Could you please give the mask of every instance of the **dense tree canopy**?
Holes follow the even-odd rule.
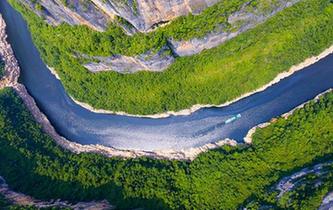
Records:
[[[54,143],[52,139],[43,133],[40,126],[34,122],[31,115],[27,112],[19,98],[9,88],[0,92],[0,173],[7,181],[12,188],[42,199],[59,198],[76,201],[81,200],[97,200],[106,198],[113,204],[121,208],[144,207],[150,209],[235,209],[254,198],[259,202],[270,202],[274,205],[284,205],[275,202],[271,195],[271,186],[284,176],[314,163],[330,159],[333,152],[333,93],[327,94],[317,102],[312,102],[296,112],[287,119],[279,119],[271,125],[265,128],[257,130],[254,136],[254,142],[252,146],[225,147],[202,154],[191,163],[178,161],[156,160],[145,158],[123,160],[118,158],[108,158],[95,154],[74,154],[62,149]],[[327,185],[318,198],[311,201],[314,205],[318,206],[325,192],[332,190],[332,185]],[[295,201],[292,208],[301,209],[302,205]]]

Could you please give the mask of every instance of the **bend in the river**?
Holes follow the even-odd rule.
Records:
[[[41,59],[37,50],[33,44],[30,33],[21,15],[17,12],[5,1],[0,1],[0,11],[7,23],[7,31],[9,39],[21,68],[21,80],[35,100],[40,108],[46,115],[58,132],[65,137],[81,144],[99,144],[125,150],[139,150],[150,151],[172,149],[176,151],[200,146],[228,138],[242,142],[249,129],[291,110],[295,107],[313,98],[321,92],[333,87],[333,55],[330,55],[314,64],[268,88],[264,91],[250,96],[225,107],[217,108],[207,108],[201,109],[187,116],[175,116],[159,119],[140,118],[107,114],[94,113],[76,104],[66,93],[60,81],[55,78]],[[241,118],[229,124],[225,124],[226,119],[241,113]]]

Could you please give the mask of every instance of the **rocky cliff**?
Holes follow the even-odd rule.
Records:
[[[133,57],[123,56],[120,55],[108,57],[94,57],[94,60],[98,59],[98,62],[90,62],[84,65],[88,70],[92,72],[107,71],[112,70],[121,73],[133,73],[141,70],[158,71],[163,71],[176,59],[170,55],[166,55],[162,54],[169,48],[173,51],[172,55],[183,56],[188,56],[200,53],[204,50],[216,47],[246,31],[264,22],[268,19],[284,9],[291,6],[300,1],[301,0],[276,0],[274,4],[264,8],[260,5],[254,7],[248,3],[245,3],[240,10],[233,13],[228,17],[228,21],[229,27],[220,26],[219,29],[209,33],[203,38],[195,38],[188,40],[173,40],[171,36],[169,40],[169,44],[160,52],[154,55],[150,55],[149,52],[144,54]]]
[[[130,34],[138,30],[143,32],[147,32],[162,23],[167,22],[177,17],[191,13],[198,14],[204,9],[217,3],[220,0],[17,0],[26,5],[37,14],[42,17],[49,23],[55,25],[65,22],[72,25],[83,24],[100,31],[106,28],[109,21],[114,20],[118,22]],[[231,13],[227,19],[227,24],[223,24],[217,25],[215,30],[207,34],[201,38],[193,38],[189,40],[176,40],[171,37],[168,38],[168,44],[159,52],[154,54],[148,52],[132,57],[121,55],[114,55],[107,57],[96,56],[89,59],[92,61],[83,64],[89,71],[93,72],[108,71],[112,70],[121,73],[132,73],[143,70],[154,71],[163,71],[175,60],[175,56],[187,56],[199,53],[204,50],[214,48],[265,21],[282,10],[295,4],[301,0],[257,0],[255,7],[250,0],[245,2],[239,10]],[[173,53],[166,54],[168,51]]]
[[[116,15],[117,16],[125,20],[133,26],[137,31],[146,32],[152,29],[156,26],[162,23],[165,23],[177,17],[189,14],[190,13],[196,14],[200,12],[204,9],[217,3],[220,0],[135,0],[19,0],[20,2],[25,4],[37,14],[45,19],[49,24],[57,25],[63,22],[73,25],[82,24],[87,25],[97,30],[104,30],[107,26],[109,21],[115,20]]]
[[[165,70],[170,65],[174,62],[175,58],[171,54],[169,48],[165,47],[156,53],[149,52],[139,55],[133,57],[121,55],[115,55],[107,57],[97,56],[90,57],[86,55],[80,55],[87,59],[93,60],[93,61],[83,64],[85,68],[94,73],[102,71],[115,71],[119,73],[134,73],[140,71],[148,71],[159,72]]]

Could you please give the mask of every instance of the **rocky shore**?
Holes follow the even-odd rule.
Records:
[[[35,199],[22,193],[16,192],[10,189],[8,185],[6,183],[3,177],[0,176],[0,194],[1,194],[12,204],[18,205],[21,206],[32,206],[39,209],[40,208],[70,208],[76,210],[82,209],[89,210],[106,210],[115,209],[115,207],[110,205],[106,200],[101,201],[97,202],[94,201],[90,202],[81,202],[74,204],[69,203],[71,202],[58,200],[43,201]]]

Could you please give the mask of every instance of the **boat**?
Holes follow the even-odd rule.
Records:
[[[233,122],[240,118],[241,118],[241,114],[236,114],[238,115],[235,115],[225,121],[225,124],[228,124]]]

